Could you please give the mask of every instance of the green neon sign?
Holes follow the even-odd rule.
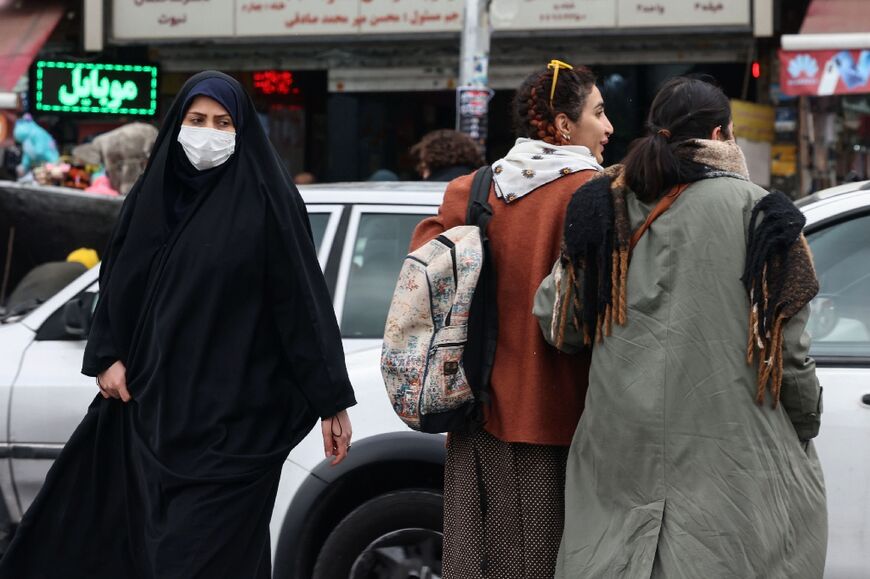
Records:
[[[36,61],[33,105],[37,111],[56,112],[154,116],[157,106],[157,67],[145,65],[102,64],[52,61]]]

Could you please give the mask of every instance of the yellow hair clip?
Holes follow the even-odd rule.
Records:
[[[547,70],[553,70],[554,72],[551,87],[550,99],[549,101],[551,109],[552,107],[559,71],[560,69],[573,70],[573,66],[560,60],[553,59],[547,66]]]

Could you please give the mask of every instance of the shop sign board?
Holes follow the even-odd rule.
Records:
[[[123,40],[150,39],[176,39],[181,40],[201,38],[230,37],[234,35],[233,3],[226,0],[113,0],[112,5],[113,27],[113,38]]]
[[[691,26],[713,26],[717,27],[736,26],[749,26],[751,22],[751,8],[749,0],[661,0],[651,1],[629,0],[618,0],[618,24],[622,28],[672,27]]]
[[[464,0],[362,0],[359,5],[359,15],[355,26],[360,33],[412,33],[425,31],[430,32],[458,32],[462,30]]]
[[[269,2],[245,1],[237,3],[236,16],[236,36],[341,35],[436,32],[460,32],[462,25],[463,0],[321,0],[309,2],[273,1]]]
[[[660,0],[652,1],[630,0],[493,0],[491,11],[491,19],[494,30],[575,29],[624,28],[721,27],[741,26],[748,27],[751,23],[750,0]]]
[[[277,36],[350,35],[431,32],[459,32],[462,27],[463,0],[238,0],[234,2],[223,0],[113,0],[113,37],[117,40],[180,39]]]
[[[235,13],[232,6],[229,9],[236,23],[236,37],[266,36],[340,35],[352,35],[356,33],[355,24],[359,11],[360,0],[254,1],[246,1],[236,2]]]
[[[870,50],[832,50],[790,51],[780,50],[780,83],[784,94],[796,96],[806,95],[817,96],[870,93]]]
[[[774,142],[775,111],[774,107],[735,99],[731,103],[734,132],[737,137],[757,142],[766,142],[770,143]]]
[[[148,65],[103,64],[39,60],[35,64],[32,107],[37,111],[123,115],[135,115],[152,116],[157,112],[157,67]]]
[[[113,0],[113,37],[117,40],[181,39],[277,36],[344,36],[399,33],[438,32],[459,32],[462,28],[464,0],[235,0]],[[751,22],[750,0],[493,0],[490,9],[493,30],[540,30],[567,29],[705,27],[749,26]]]
[[[616,0],[492,0],[490,18],[494,30],[574,29],[599,28],[617,28]]]

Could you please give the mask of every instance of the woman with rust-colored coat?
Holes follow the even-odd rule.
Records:
[[[589,70],[559,63],[531,75],[519,89],[515,107],[520,138],[507,156],[493,164],[494,181],[489,200],[494,212],[488,229],[496,275],[499,332],[491,380],[491,405],[485,407],[485,427],[471,434],[451,432],[445,471],[444,579],[538,579],[552,574],[562,529],[564,477],[567,449],[583,407],[588,359],[564,355],[544,342],[531,311],[535,290],[559,254],[561,229],[565,208],[573,192],[601,169],[602,152],[612,128],[604,113],[602,97]],[[412,250],[450,228],[464,223],[473,175],[451,181],[437,216],[422,221],[413,235]]]

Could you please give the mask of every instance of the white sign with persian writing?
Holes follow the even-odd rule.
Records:
[[[357,29],[355,24],[359,13],[359,0],[270,0],[264,1],[236,0],[236,34],[240,37],[275,36],[326,35],[342,35],[355,34]]]
[[[618,0],[618,24],[620,28],[698,26],[747,26],[751,23],[750,0]]]
[[[120,40],[178,39],[233,36],[234,24],[231,1],[227,0],[113,0],[113,37]]]
[[[403,33],[426,32],[457,32],[462,30],[463,0],[362,0],[360,6],[360,19],[359,32],[364,33]]]
[[[617,26],[615,0],[493,0],[490,13],[491,22],[494,30],[576,29],[591,28],[613,28]]]
[[[120,40],[221,38],[231,37],[343,35],[462,31],[463,0],[234,0],[113,0],[113,37]],[[493,0],[490,11],[493,30],[529,30],[674,27],[679,26],[747,26],[751,23],[750,0]]]

